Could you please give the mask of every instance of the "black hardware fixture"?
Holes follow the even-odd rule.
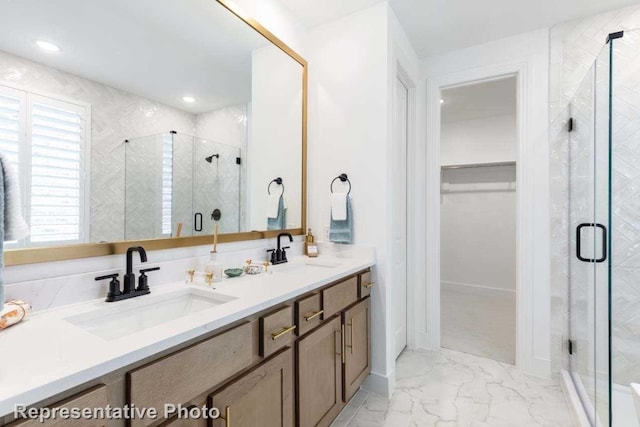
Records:
[[[211,218],[214,221],[219,221],[221,218],[221,210],[217,208],[212,211]]]
[[[138,292],[145,291],[150,292],[148,285],[148,278],[145,274],[152,271],[156,271],[160,270],[160,267],[152,267],[154,268],[141,269],[140,271],[140,275],[138,281],[138,288],[135,290]]]
[[[288,262],[286,254],[286,249],[290,249],[290,246],[281,247],[281,237],[288,237],[290,242],[293,242],[293,236],[289,233],[280,233],[277,237],[277,249],[270,249],[266,251],[271,253],[271,264],[275,265],[284,263]]]
[[[604,262],[607,258],[607,230],[605,226],[601,224],[597,223],[583,223],[578,225],[576,229],[576,255],[579,260],[584,262],[595,263],[600,263]],[[602,253],[600,258],[588,258],[582,257],[581,250],[581,239],[582,241],[581,232],[584,227],[594,227],[598,229],[602,230]]]
[[[236,164],[239,165],[241,164],[241,157],[236,157]]]
[[[351,183],[346,173],[343,173],[333,179],[330,185],[330,190],[332,194],[333,192],[333,186],[336,181],[339,180],[344,183],[345,182],[347,182],[349,186],[349,189],[347,194],[350,194],[351,188]]]
[[[571,356],[573,353],[573,344],[572,340],[568,340],[568,352]]]
[[[119,273],[97,277],[94,279],[97,281],[111,279],[109,286],[109,290],[106,298],[106,302],[114,302],[132,298],[150,293],[146,273],[153,271],[161,270],[159,266],[140,270],[140,275],[137,289],[135,286],[135,275],[133,272],[133,252],[138,252],[140,256],[141,262],[147,262],[146,252],[142,246],[128,248],[126,256],[126,273],[124,277],[124,283],[122,291],[120,288],[120,283],[118,279]]]
[[[568,126],[568,130],[569,132],[573,132],[575,129],[575,122],[574,118],[569,118],[567,125]]]
[[[198,212],[194,214],[194,228],[196,232],[201,232],[202,230],[203,221],[203,217],[202,213]]]
[[[209,163],[212,163],[213,158],[219,159],[220,157],[220,155],[218,154],[213,154],[209,156],[204,159]]]
[[[270,189],[271,185],[274,183],[281,186],[282,187],[282,191],[281,195],[283,195],[285,191],[285,186],[284,188],[283,179],[280,177],[278,177],[274,179],[268,184],[268,192],[269,196],[271,194]]]
[[[608,43],[612,40],[618,39],[623,37],[624,35],[624,31],[617,31],[619,32],[614,32],[609,34],[607,37],[606,43]]]

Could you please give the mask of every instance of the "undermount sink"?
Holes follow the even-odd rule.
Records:
[[[274,271],[279,272],[297,272],[304,269],[315,268],[325,269],[329,269],[336,268],[342,264],[327,262],[312,262],[308,262],[300,263],[284,264],[274,266]]]
[[[218,306],[235,299],[234,297],[193,288],[189,288],[156,296],[152,294],[124,302],[116,302],[108,307],[85,313],[64,318],[64,320],[94,335],[106,340],[111,340],[124,337],[192,314]]]

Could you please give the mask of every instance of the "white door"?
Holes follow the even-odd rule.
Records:
[[[392,265],[393,277],[392,281],[394,306],[394,328],[396,348],[395,349],[397,358],[407,345],[407,211],[407,166],[408,118],[407,114],[408,106],[408,89],[398,77],[396,83],[395,98],[393,156],[392,160],[393,178],[392,194],[393,204],[393,225],[392,234],[393,244]]]

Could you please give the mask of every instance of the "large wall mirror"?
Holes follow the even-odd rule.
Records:
[[[0,152],[17,168],[21,183],[24,215],[32,230],[28,239],[5,243],[5,257],[8,265],[120,253],[135,240],[152,249],[206,244],[217,225],[221,242],[269,237],[285,229],[300,234],[305,228],[306,94],[306,62],[261,26],[224,0],[103,0],[0,0]]]

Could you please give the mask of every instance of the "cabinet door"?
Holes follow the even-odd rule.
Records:
[[[343,407],[342,398],[342,345],[341,320],[339,316],[297,341],[298,373],[297,379],[298,403],[298,426],[303,427],[329,426]]]
[[[344,395],[344,401],[348,402],[358,390],[362,383],[369,374],[371,370],[370,339],[370,298],[366,298],[349,309],[343,312],[342,316],[345,332]]]
[[[213,420],[212,427],[257,427],[294,427],[293,352],[291,348],[287,349],[210,395],[210,407],[219,409],[223,418]]]

